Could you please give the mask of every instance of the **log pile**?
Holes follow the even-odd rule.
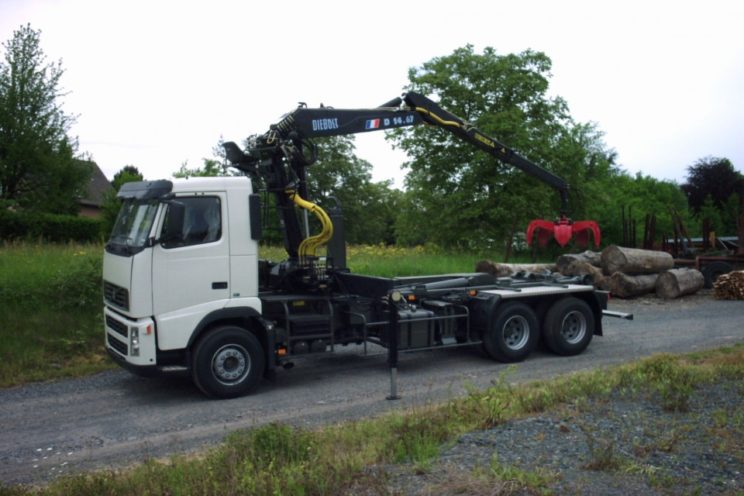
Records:
[[[575,260],[560,268],[560,264],[557,264],[562,275],[569,276],[583,276],[590,275],[595,286],[599,287],[604,283],[605,277],[600,267],[599,267],[587,262],[583,262],[579,260]]]
[[[744,270],[735,271],[719,276],[713,286],[714,293],[714,297],[718,299],[735,300],[744,300]]]
[[[592,275],[595,287],[609,291],[615,296],[622,298],[630,298],[654,292],[660,297],[668,299],[694,293],[703,287],[703,276],[699,271],[692,269],[674,269],[674,262],[672,256],[665,252],[622,247],[611,244],[600,253],[588,251],[578,254],[560,256],[555,265],[563,275],[572,276]]]
[[[598,252],[594,252],[590,250],[585,251],[585,252],[577,254],[565,254],[560,256],[557,260],[556,264],[558,271],[562,273],[566,269],[573,263],[585,263],[595,267],[601,267],[601,254]]]
[[[544,273],[546,272],[550,273],[556,270],[556,264],[507,264],[499,263],[488,260],[480,260],[475,267],[475,272],[482,272],[491,274],[500,277],[507,277],[512,276],[520,272]]]

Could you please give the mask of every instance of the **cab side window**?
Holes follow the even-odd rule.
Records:
[[[196,245],[214,242],[221,238],[221,211],[219,197],[178,197],[174,201],[183,206],[182,216],[171,213],[176,209],[171,208],[167,211],[163,231],[163,248],[172,248]]]

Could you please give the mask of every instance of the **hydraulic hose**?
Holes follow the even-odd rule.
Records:
[[[300,257],[312,257],[316,256],[316,250],[328,242],[331,238],[333,234],[333,224],[328,215],[322,208],[315,204],[302,198],[295,190],[287,190],[286,192],[290,198],[297,206],[310,212],[316,216],[320,222],[322,227],[321,232],[316,235],[308,237],[301,242],[298,252]]]

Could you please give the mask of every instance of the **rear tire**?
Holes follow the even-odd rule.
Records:
[[[509,302],[496,308],[495,312],[496,318],[492,323],[483,340],[485,350],[493,358],[499,361],[508,363],[522,361],[531,353],[537,343],[539,336],[539,323],[535,313],[528,305],[518,302]]]
[[[194,349],[192,369],[192,378],[197,387],[209,396],[220,398],[231,398],[243,395],[255,388],[260,381],[265,368],[265,356],[263,348],[254,334],[242,328],[234,326],[222,326],[214,329],[200,339]]]
[[[543,326],[543,339],[548,349],[559,355],[568,356],[576,355],[584,351],[588,346],[593,336],[595,328],[595,320],[593,312],[586,302],[574,297],[565,297],[555,302],[550,308],[546,314]]]

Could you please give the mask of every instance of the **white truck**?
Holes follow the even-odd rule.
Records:
[[[105,340],[108,353],[123,367],[142,376],[188,368],[197,387],[209,396],[225,398],[247,394],[266,375],[302,354],[332,352],[338,345],[372,343],[388,348],[391,371],[396,371],[398,351],[480,345],[492,358],[509,363],[525,359],[541,339],[555,354],[573,355],[584,351],[594,335],[602,335],[602,315],[633,318],[629,315],[606,311],[607,294],[576,278],[529,274],[502,279],[483,273],[387,278],[353,274],[347,268],[340,218],[334,219],[305,197],[305,169],[316,157],[310,137],[337,135],[426,123],[438,125],[499,158],[549,182],[556,178],[420,95],[410,94],[370,110],[296,109],[263,135],[251,138],[246,152],[229,142],[225,146],[229,161],[248,176],[135,182],[123,185],[118,196],[124,203],[105,250],[103,269]],[[278,263],[258,259],[261,234],[261,196],[252,189],[258,182],[274,197],[281,216],[288,259]],[[302,230],[296,206],[313,214],[320,221],[321,233],[311,236]],[[555,231],[572,225],[562,212]],[[328,257],[317,257],[317,249],[328,242]],[[582,229],[594,230],[587,220]],[[565,206],[565,188],[559,188]]]

